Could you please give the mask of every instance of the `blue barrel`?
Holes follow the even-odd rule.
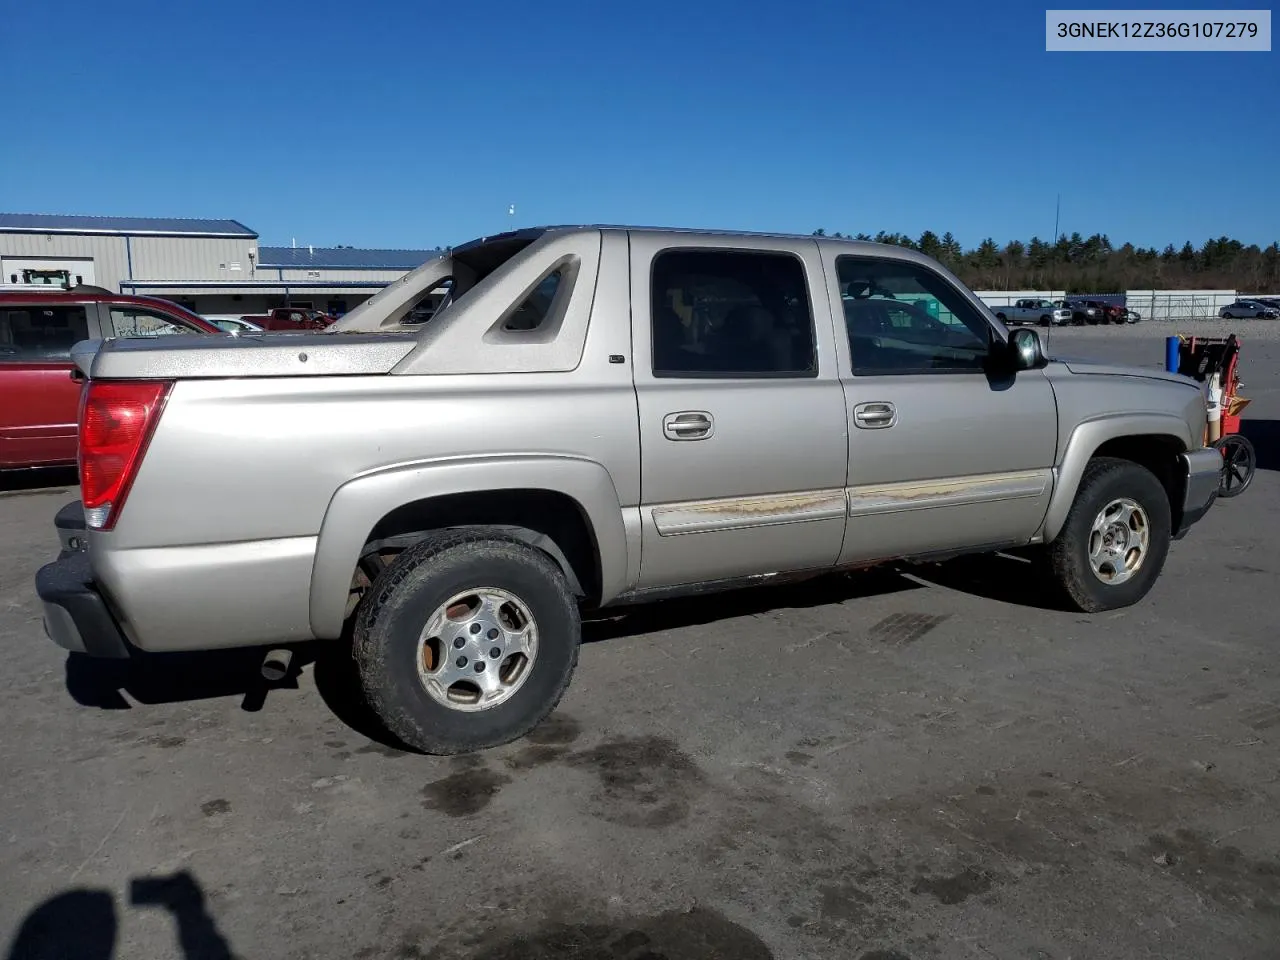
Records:
[[[1179,336],[1170,336],[1166,338],[1166,370],[1171,373],[1177,373],[1180,365],[1179,360],[1179,351],[1181,342]]]

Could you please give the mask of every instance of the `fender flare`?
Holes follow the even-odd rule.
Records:
[[[316,638],[329,639],[340,637],[352,578],[365,542],[379,521],[397,508],[418,501],[454,494],[509,490],[543,490],[565,495],[578,504],[594,537],[599,555],[602,603],[626,589],[628,553],[622,510],[613,480],[603,465],[586,459],[554,455],[515,455],[454,459],[393,465],[357,477],[338,487],[327,508],[317,542],[310,586],[309,612],[311,628]]]
[[[1095,452],[1106,442],[1127,437],[1154,436],[1167,437],[1178,442],[1184,452],[1194,446],[1187,425],[1179,416],[1154,413],[1135,414],[1127,412],[1102,416],[1078,424],[1072,431],[1055,474],[1054,488],[1039,537],[1045,542],[1052,541],[1062,529],[1074,500],[1087,465]]]

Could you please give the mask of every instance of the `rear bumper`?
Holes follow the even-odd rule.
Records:
[[[1182,538],[1191,527],[1205,516],[1217,498],[1222,476],[1223,462],[1221,452],[1212,448],[1202,448],[1179,455],[1186,471],[1180,527],[1174,533],[1175,538]]]
[[[38,570],[35,587],[44,607],[45,631],[53,642],[68,650],[98,657],[125,658],[141,652],[183,652],[311,640],[309,612],[310,584],[317,538],[306,537],[192,546],[128,549],[95,539],[92,561],[80,502],[68,503],[54,518],[61,549],[58,559]]]
[[[93,583],[88,554],[82,550],[69,551],[64,549],[57,560],[40,568],[36,576],[36,590],[43,606],[45,632],[54,643],[67,650],[96,657],[124,659],[130,656],[124,637],[102,596]]]

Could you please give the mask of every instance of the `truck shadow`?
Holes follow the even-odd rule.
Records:
[[[78,704],[109,710],[126,710],[132,707],[124,694],[143,705],[192,701],[233,696],[242,697],[241,708],[248,712],[256,712],[262,709],[271,689],[297,689],[298,672],[315,657],[310,648],[298,650],[288,675],[281,681],[272,683],[262,678],[259,669],[266,650],[257,648],[235,650],[166,654],[139,654],[128,660],[97,659],[73,653],[66,660],[65,684],[68,692]]]
[[[1274,471],[1280,470],[1280,421],[1272,419],[1242,419],[1240,423],[1240,431],[1254,446],[1257,460],[1256,469]]]
[[[957,558],[943,563],[902,567],[902,573],[925,584],[1014,605],[1049,611],[1066,612],[1072,610],[1055,587],[1029,558],[1015,553],[980,554]]]
[[[100,660],[77,654],[67,655],[65,681],[67,692],[82,706],[111,710],[132,709],[131,701],[145,705],[239,696],[243,711],[262,711],[269,697],[279,691],[300,690],[299,675],[311,666],[317,692],[336,717],[354,731],[392,750],[409,750],[383,727],[364,700],[351,652],[350,628],[342,640],[293,645],[293,661],[284,679],[268,682],[260,674],[265,648],[174,654],[140,654],[131,660]],[[1062,609],[1042,585],[1031,563],[996,555],[960,558],[943,564],[890,566],[859,572],[825,574],[801,582],[735,590],[614,608],[584,616],[583,643],[595,643],[671,630],[690,629],[721,621],[779,611],[807,609],[936,586],[1004,602],[1047,609]]]
[[[0,492],[13,493],[49,494],[68,491],[78,486],[78,476],[75,467],[56,467],[54,468],[37,468],[10,470],[0,470]]]
[[[856,599],[919,589],[921,585],[903,577],[893,570],[885,568],[846,574],[826,574],[797,582],[772,586],[751,587],[607,609],[584,617],[582,641],[592,643],[665,631],[697,627],[720,621],[775,611],[820,607]]]

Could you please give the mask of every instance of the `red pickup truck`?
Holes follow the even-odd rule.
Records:
[[[267,331],[308,330],[316,330],[323,329],[334,322],[333,318],[315,311],[294,307],[282,307],[273,309],[262,315],[247,315],[240,318],[255,324]]]
[[[82,340],[202,333],[225,335],[219,328],[174,303],[161,299],[114,294],[102,288],[83,286],[68,290],[33,284],[27,290],[0,289],[0,469],[74,465],[77,457],[77,416],[81,385],[72,379],[71,346]]]

